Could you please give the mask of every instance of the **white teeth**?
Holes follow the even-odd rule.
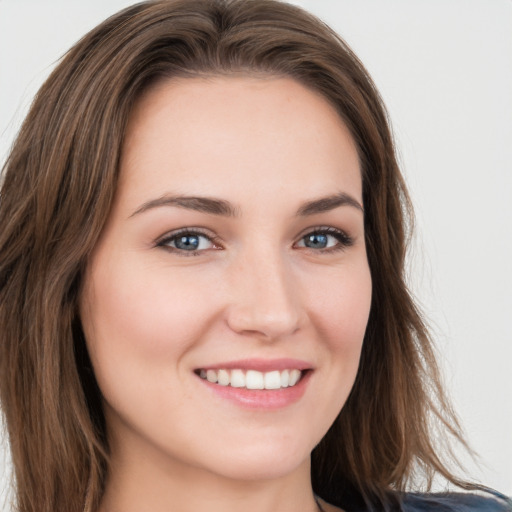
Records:
[[[290,371],[289,382],[289,386],[293,386],[297,383],[300,378],[301,374],[300,370],[296,369],[294,369]]]
[[[301,370],[293,369],[280,371],[276,370],[268,372],[261,372],[254,370],[249,370],[245,372],[240,369],[227,370],[227,369],[212,370],[212,369],[207,370],[201,369],[198,375],[203,379],[205,379],[212,383],[216,383],[223,386],[229,386],[237,388],[244,388],[254,390],[260,390],[265,389],[274,390],[294,386],[300,379],[302,374]]]
[[[281,386],[281,379],[280,372],[278,371],[273,371],[264,374],[264,385],[265,389],[279,389]]]
[[[246,389],[264,389],[264,378],[263,373],[252,370],[248,370],[246,376]]]
[[[218,384],[225,386],[229,385],[230,383],[230,376],[228,370],[224,370],[220,369],[222,370],[218,370]]]
[[[231,386],[240,388],[241,387],[245,387],[246,385],[246,378],[244,372],[241,370],[232,370],[231,373]]]

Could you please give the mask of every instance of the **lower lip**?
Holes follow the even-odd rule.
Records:
[[[239,406],[250,409],[262,409],[273,410],[283,408],[297,402],[304,394],[311,375],[312,371],[308,371],[301,378],[297,384],[291,387],[274,390],[253,390],[228,386],[224,386],[210,382],[205,379],[198,377],[202,383],[218,396],[234,403]]]

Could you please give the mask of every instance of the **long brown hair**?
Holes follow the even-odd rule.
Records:
[[[357,144],[362,170],[366,242],[373,284],[372,305],[358,373],[352,392],[336,421],[312,454],[312,479],[314,491],[329,502],[348,508],[359,500],[380,507],[392,503],[397,491],[405,490],[419,472],[428,484],[435,473],[456,484],[463,485],[443,462],[434,441],[437,434],[464,442],[443,391],[428,332],[404,282],[404,257],[413,218],[408,197],[398,166],[386,111],[368,73],[344,41],[320,21],[296,7],[271,0],[164,0],[135,5],[108,19],[80,40],[65,56],[38,93],[4,167],[0,206],[0,395],[7,426],[15,472],[17,506],[21,512],[95,511],[101,498],[108,469],[109,453],[100,396],[86,351],[77,306],[84,269],[109,214],[118,179],[119,161],[127,120],[134,102],[148,85],[164,77],[251,73],[291,77],[323,95],[338,111]]]

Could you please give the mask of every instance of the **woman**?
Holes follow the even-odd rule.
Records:
[[[506,510],[506,502],[471,495],[419,496],[404,493],[419,471],[427,482],[436,474],[465,489],[478,489],[458,478],[444,462],[433,441],[437,431],[464,443],[441,387],[428,335],[402,279],[409,203],[396,160],[384,109],[368,74],[347,46],[323,24],[295,7],[271,1],[157,1],[134,6],[107,20],[72,48],[38,94],[5,167],[0,207],[0,324],[2,328],[1,393],[15,469],[18,508],[22,511],[209,510],[384,510],[466,506],[475,509]]]

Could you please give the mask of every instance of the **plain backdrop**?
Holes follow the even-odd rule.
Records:
[[[512,0],[298,0],[294,1],[326,20],[350,44],[371,73],[388,107],[404,172],[416,208],[417,230],[409,261],[412,288],[432,325],[447,385],[471,443],[481,457],[479,468],[466,457],[471,477],[512,496],[512,42]],[[2,162],[36,91],[60,57],[76,40],[106,17],[133,2],[122,0],[0,0],[0,158]],[[9,467],[5,438],[0,458],[1,489],[5,497]]]

